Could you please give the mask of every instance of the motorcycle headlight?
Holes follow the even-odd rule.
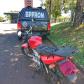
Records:
[[[20,31],[18,31],[18,36],[21,37],[22,32]]]
[[[22,24],[22,26],[26,28],[28,25],[29,24],[25,21],[23,21]]]

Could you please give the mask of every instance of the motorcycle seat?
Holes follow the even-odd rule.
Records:
[[[37,52],[42,55],[52,56],[50,55],[55,56],[55,55],[58,56],[56,55],[64,57],[68,57],[75,53],[76,51],[76,49],[72,47],[68,46],[59,48],[57,47],[53,47],[42,44],[36,48]]]
[[[40,44],[42,45],[39,45],[36,49],[39,54],[43,55],[47,55],[48,56],[53,55],[53,52],[55,52],[59,49],[57,47],[49,46],[44,44]]]

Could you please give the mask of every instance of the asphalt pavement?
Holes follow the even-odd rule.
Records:
[[[16,31],[16,24],[0,24],[0,84],[47,84],[47,82],[43,79],[45,78],[41,77],[38,73],[36,74],[32,66],[31,67],[32,63],[29,62],[24,56],[21,52],[20,45],[21,47],[20,43],[17,38]]]

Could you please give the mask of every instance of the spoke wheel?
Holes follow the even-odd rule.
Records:
[[[55,72],[49,71],[48,75],[46,72],[45,76],[46,80],[50,83],[48,84],[62,84],[60,79],[53,73]]]
[[[22,53],[28,58],[32,58],[32,56],[33,54],[31,49],[27,48],[21,48]]]

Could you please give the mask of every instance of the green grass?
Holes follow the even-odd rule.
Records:
[[[84,28],[73,28],[70,23],[63,23],[53,26],[52,27],[51,32],[49,33],[51,33],[49,37],[52,41],[53,43],[59,46],[62,46],[69,45],[77,47],[77,48],[79,51],[76,55],[75,53],[75,58],[74,59],[76,63],[83,67],[84,67]]]

